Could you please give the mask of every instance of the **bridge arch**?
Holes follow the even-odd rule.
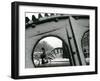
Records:
[[[63,47],[63,45],[67,48],[66,51],[67,51],[70,62],[70,66],[71,64],[72,66],[70,58],[70,56],[69,52],[70,54],[68,46],[65,41],[66,40],[63,40],[60,36],[54,35],[47,35],[45,36],[44,36],[37,40],[36,44],[34,46],[32,52],[32,56],[31,57],[33,58],[31,58],[34,66],[36,67],[34,60],[33,56],[34,58],[34,55],[35,49],[41,40],[42,40],[49,37],[53,37],[59,39],[61,42],[62,40],[62,49],[61,47],[54,48],[54,50],[51,50],[51,52],[57,49],[61,49],[60,48],[63,50],[65,50]],[[64,53],[64,52],[63,51],[63,53]]]

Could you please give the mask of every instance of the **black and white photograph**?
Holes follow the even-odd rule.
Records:
[[[65,66],[78,66],[83,65],[81,66],[88,65],[89,65],[89,58],[90,60],[89,53],[89,15],[77,15],[71,14],[73,15],[68,14],[50,13],[38,13],[26,12],[25,15],[25,51],[25,62],[26,68],[44,67]],[[32,51],[28,51],[31,50],[32,48]],[[76,40],[77,38],[78,40],[78,41]],[[33,39],[34,41],[34,42],[32,41]],[[75,44],[77,43],[78,45]],[[78,47],[79,45],[79,49]]]
[[[91,6],[68,5],[55,4],[41,3],[13,2],[12,5],[12,58],[12,69],[11,74],[12,78],[16,79],[27,78],[37,78],[46,77],[65,76],[80,75],[93,74],[97,74],[97,7]]]

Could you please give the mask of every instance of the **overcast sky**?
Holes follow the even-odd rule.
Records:
[[[26,17],[27,17],[31,20],[32,19],[32,15],[35,15],[36,18],[38,18],[38,13],[26,13]]]
[[[36,13],[32,12],[34,13],[31,12],[30,13],[26,13],[25,16],[29,18],[31,20],[32,19],[32,15],[33,15],[37,18],[38,18],[38,14],[40,13]],[[43,15],[46,13],[41,12],[42,17],[46,17]],[[50,16],[50,13],[47,14]],[[56,16],[56,13],[52,13],[55,14]]]
[[[55,48],[58,47],[62,47],[62,42],[59,38],[53,37],[47,37],[43,39],[40,41],[45,41],[53,47]]]
[[[32,15],[33,15],[37,18],[38,18],[38,14],[40,13],[26,13],[26,17],[27,17],[31,20],[32,19]],[[42,13],[41,14],[44,18],[44,13]],[[50,15],[49,13],[48,15]]]

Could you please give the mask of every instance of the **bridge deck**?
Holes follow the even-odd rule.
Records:
[[[56,67],[61,66],[70,66],[70,64],[69,59],[64,60],[66,59],[61,59],[57,60],[59,59],[55,59],[53,60],[52,61],[45,64],[42,64],[38,67],[54,67],[58,66]]]

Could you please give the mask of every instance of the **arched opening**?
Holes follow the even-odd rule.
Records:
[[[64,66],[71,66],[70,56],[67,44],[59,37],[55,36],[47,36],[45,37],[44,37],[37,41],[36,45],[34,46],[32,54],[32,60],[35,67],[49,67]]]
[[[86,64],[89,65],[89,59],[90,55],[89,50],[89,31],[86,31],[83,35],[81,42],[82,46],[83,53],[85,58]]]

